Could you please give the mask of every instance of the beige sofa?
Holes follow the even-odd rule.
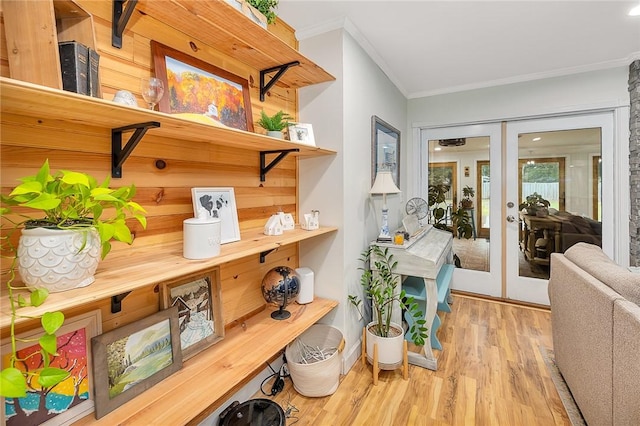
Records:
[[[617,265],[605,255],[599,247],[585,243],[578,243],[567,250],[564,254],[554,253],[551,257],[551,274],[549,285],[554,350],[556,363],[588,425],[593,426],[639,426],[640,421],[640,275]]]

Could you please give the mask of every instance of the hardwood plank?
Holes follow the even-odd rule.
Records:
[[[99,265],[96,275],[96,281],[89,287],[72,290],[61,293],[52,293],[45,304],[36,308],[31,307],[20,309],[23,315],[41,315],[47,311],[60,310],[106,298],[150,285],[160,281],[170,280],[207,269],[249,256],[336,231],[336,227],[323,227],[317,230],[308,231],[297,228],[278,236],[265,236],[262,229],[254,229],[241,232],[242,240],[238,242],[222,245],[220,255],[211,259],[199,260],[187,260],[182,255],[182,242],[139,247],[134,245],[113,253]],[[0,324],[0,329],[10,325],[9,302],[4,285],[0,290]],[[18,318],[17,324],[28,320],[25,318]],[[136,262],[131,262],[132,257]],[[17,278],[16,285],[20,282]]]
[[[541,354],[540,347],[552,348],[550,314],[548,310],[521,306],[455,294],[452,312],[444,315],[439,337],[444,349],[437,352],[439,370],[433,371],[410,365],[409,380],[404,382],[399,371],[382,371],[378,387],[372,384],[372,367],[368,363],[364,368],[359,360],[343,378],[337,391],[332,395],[320,398],[305,397],[297,393],[288,379],[283,392],[271,398],[283,406],[298,409],[296,426],[320,425],[325,418],[330,418],[334,425],[426,426],[441,425],[475,425],[482,426],[505,425],[571,425]],[[258,391],[253,397],[266,398]],[[513,359],[505,358],[506,353]]]
[[[227,332],[223,340],[185,362],[182,369],[162,382],[162,386],[155,386],[123,405],[117,410],[96,421],[91,414],[75,424],[136,425],[148,425],[155,424],[178,425],[185,424],[203,417],[225,401],[220,399],[231,390],[241,385],[268,361],[305,330],[337,306],[337,301],[316,298],[313,303],[306,305],[291,305],[292,316],[289,320],[277,321],[270,318],[270,311],[264,311],[246,320],[243,327],[235,327]]]

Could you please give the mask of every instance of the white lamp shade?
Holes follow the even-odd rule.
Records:
[[[402,192],[395,184],[392,175],[390,171],[381,171],[377,173],[375,181],[370,191],[370,194],[394,194]]]

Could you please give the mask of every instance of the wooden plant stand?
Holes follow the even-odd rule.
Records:
[[[372,369],[373,379],[373,384],[377,386],[378,382],[378,378],[380,370],[379,364],[378,347],[374,342],[373,352],[374,350],[373,357]],[[404,380],[408,380],[408,344],[405,339],[403,342],[403,361],[401,365],[402,367],[402,375]],[[366,327],[367,326],[363,327],[362,340],[362,348],[361,357],[363,366],[366,366],[367,359],[366,344]]]

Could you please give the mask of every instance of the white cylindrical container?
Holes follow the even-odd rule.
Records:
[[[220,254],[221,232],[221,219],[200,217],[183,220],[183,256],[188,259],[204,259],[214,257]]]
[[[298,304],[304,304],[311,303],[314,298],[314,272],[310,268],[306,267],[302,267],[295,270],[300,278],[300,290],[296,300]]]

